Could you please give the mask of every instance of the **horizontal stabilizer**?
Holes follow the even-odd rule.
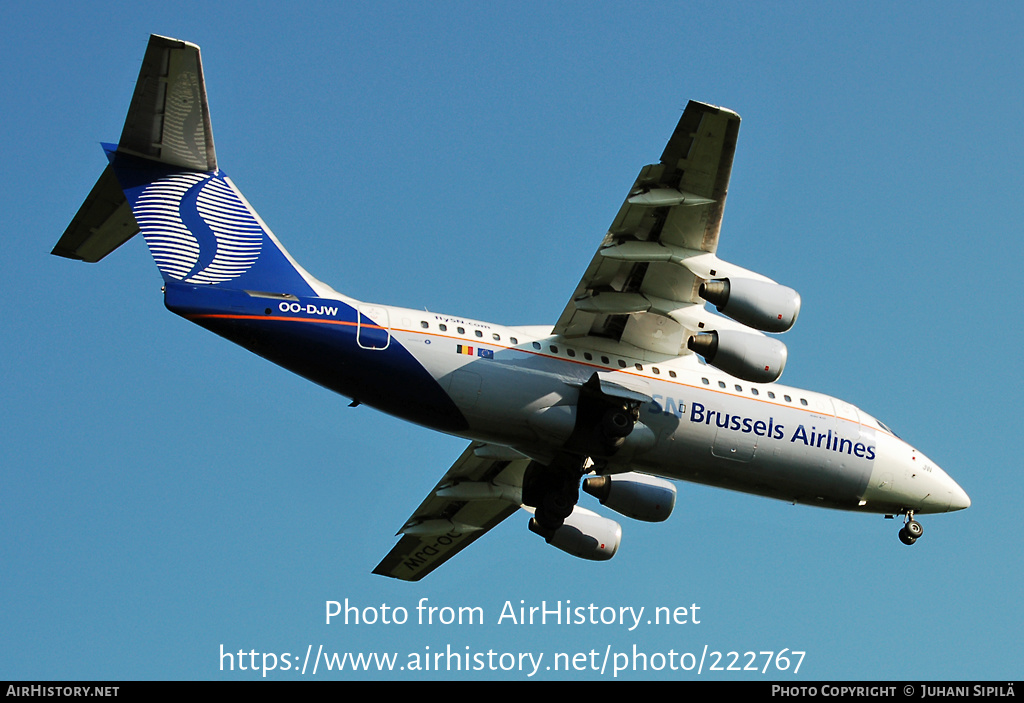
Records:
[[[190,170],[208,172],[217,170],[217,164],[199,47],[194,44],[152,34],[147,48],[118,147],[118,152],[138,156]]]
[[[111,167],[108,164],[77,213],[52,251],[53,255],[94,263],[99,261],[133,236],[140,230]]]

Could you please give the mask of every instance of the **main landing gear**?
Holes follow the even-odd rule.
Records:
[[[556,456],[546,465],[533,460],[524,473],[522,493],[524,504],[535,508],[535,513],[529,528],[549,540],[571,514],[579,499],[581,478],[596,465],[601,466],[623,446],[639,420],[639,411],[642,396],[620,388],[627,395],[608,395],[596,371],[580,388],[579,398],[575,407],[575,423],[572,431]]]
[[[535,507],[535,517],[531,529],[549,539],[572,512],[579,499],[581,479],[595,463],[614,454],[632,431],[637,420],[638,411],[623,404],[601,409],[599,413],[587,409],[579,411],[582,418],[564,450],[546,466],[534,461],[527,467],[523,483],[523,503]]]
[[[909,546],[914,544],[923,533],[923,528],[920,523],[913,519],[913,511],[907,511],[903,528],[901,528],[898,534],[900,541]]]
[[[579,499],[579,489],[581,478],[587,470],[587,458],[568,454],[561,454],[547,466],[534,462],[530,464],[524,477],[523,496],[524,504],[535,506],[535,515],[531,523],[531,529],[549,539],[571,513]]]

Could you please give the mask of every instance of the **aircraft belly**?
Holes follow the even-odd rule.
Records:
[[[484,357],[476,356],[466,357],[456,352],[457,345],[445,339],[426,344],[413,340],[408,343],[418,359],[437,380],[467,421],[468,429],[460,435],[468,438],[508,446],[524,446],[545,451],[558,445],[562,423],[548,428],[545,411],[556,408],[569,412],[577,401],[578,390],[574,385],[586,380],[586,370],[577,365],[544,358],[515,349],[498,349]],[[547,414],[548,419],[554,417],[557,413]]]

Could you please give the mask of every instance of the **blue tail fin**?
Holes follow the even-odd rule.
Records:
[[[56,255],[97,262],[141,230],[165,282],[300,295],[316,295],[323,286],[296,264],[230,180],[218,169],[198,45],[153,35],[149,42],[119,144],[104,145],[110,164],[52,252]]]

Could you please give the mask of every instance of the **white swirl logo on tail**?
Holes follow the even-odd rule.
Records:
[[[161,179],[147,186],[137,200],[134,214],[157,265],[166,276],[189,283],[214,284],[234,279],[248,271],[260,256],[264,230],[228,182],[221,177],[192,173],[183,173]]]

